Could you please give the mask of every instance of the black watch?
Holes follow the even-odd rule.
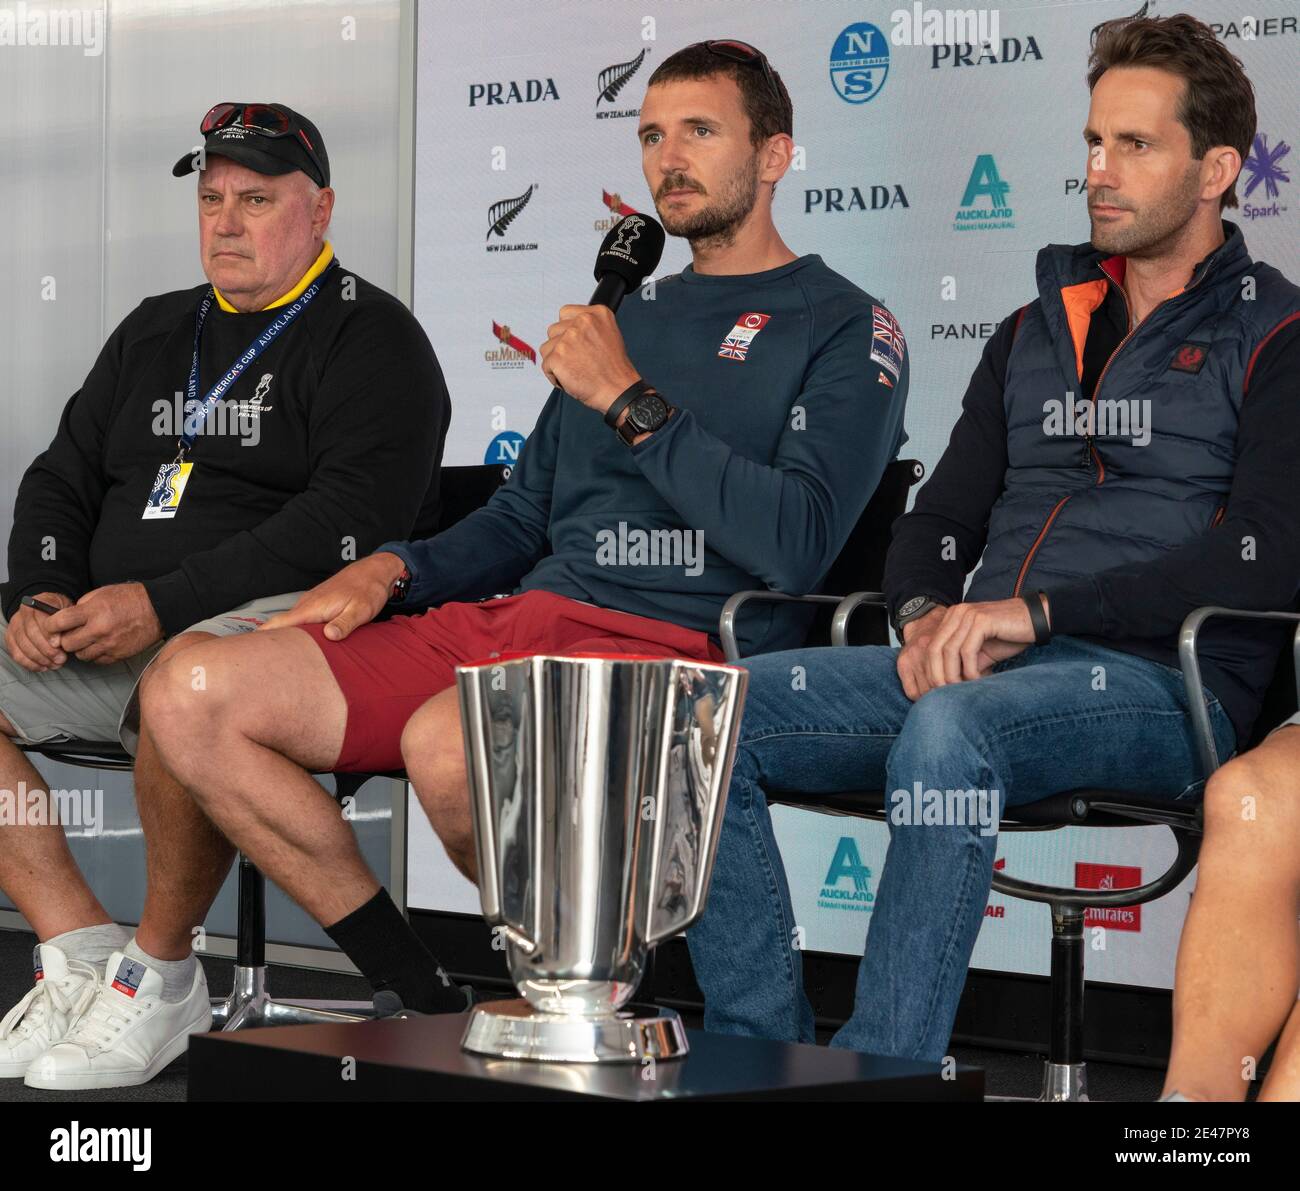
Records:
[[[638,379],[613,401],[603,415],[604,421],[615,430],[627,445],[632,446],[637,435],[652,432],[664,424],[673,410],[652,386],[642,379]],[[628,415],[621,426],[617,422],[625,409]]]
[[[895,611],[891,624],[901,641],[903,635],[903,629],[906,624],[925,615],[938,605],[938,601],[928,596],[920,595],[911,598],[902,603]]]
[[[627,446],[633,445],[637,436],[644,433],[652,433],[665,424],[672,412],[672,408],[657,391],[648,387],[645,391],[636,396],[627,407],[627,415],[621,424],[614,428]]]

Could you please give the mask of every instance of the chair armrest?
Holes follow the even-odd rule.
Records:
[[[719,634],[726,660],[731,663],[738,662],[739,656],[735,627],[737,614],[742,606],[751,601],[819,603],[839,604],[841,597],[833,595],[790,595],[769,590],[751,590],[734,593],[724,604],[719,623]]]
[[[833,646],[842,646],[848,643],[848,631],[849,621],[858,608],[864,606],[887,607],[886,600],[882,593],[864,591],[850,594],[840,601],[833,616],[831,639]]]
[[[1208,711],[1204,701],[1200,667],[1196,651],[1200,629],[1210,618],[1223,617],[1237,619],[1288,622],[1297,625],[1293,641],[1293,656],[1296,674],[1297,695],[1300,699],[1300,613],[1273,611],[1256,611],[1209,606],[1196,609],[1184,621],[1180,630],[1178,654],[1204,775],[1206,779],[1220,766]]]

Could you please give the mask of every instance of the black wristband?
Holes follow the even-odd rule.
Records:
[[[1052,635],[1047,614],[1044,608],[1042,600],[1043,593],[1039,591],[1031,594],[1023,594],[1022,598],[1028,608],[1035,636],[1035,645],[1046,645],[1051,639]]]
[[[605,423],[612,428],[616,428],[616,424],[624,409],[640,394],[651,388],[643,379],[638,379],[618,396],[605,412],[603,416]]]

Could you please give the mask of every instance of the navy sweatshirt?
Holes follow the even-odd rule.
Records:
[[[728,595],[743,589],[768,588],[787,593],[815,592],[904,439],[903,415],[908,379],[906,350],[891,314],[874,299],[811,255],[766,272],[741,276],[699,275],[691,268],[655,283],[652,301],[635,292],[624,301],[617,318],[633,365],[678,411],[664,427],[629,449],[596,412],[557,388],[551,394],[511,476],[485,507],[430,540],[380,546],[402,557],[412,574],[409,603],[430,605],[497,592],[539,589],[717,635],[719,612]],[[765,603],[747,608],[737,627],[743,654],[801,644],[808,620],[805,607]],[[764,315],[759,328],[747,334],[745,315]]]

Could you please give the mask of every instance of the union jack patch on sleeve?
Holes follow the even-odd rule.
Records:
[[[886,308],[874,304],[872,310],[873,330],[870,359],[891,374],[895,381],[899,380],[906,345],[903,333],[897,321]]]

